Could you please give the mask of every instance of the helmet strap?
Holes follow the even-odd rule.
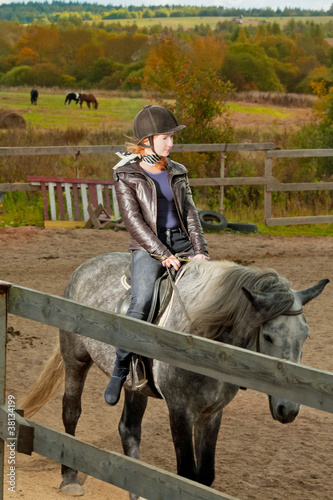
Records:
[[[159,156],[156,152],[154,148],[153,140],[153,136],[148,136],[147,138],[149,141],[149,145],[145,144],[141,141],[138,144],[142,147],[146,149],[151,149],[155,155]]]

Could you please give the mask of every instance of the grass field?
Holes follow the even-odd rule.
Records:
[[[5,110],[12,110],[22,115],[25,119],[28,127],[33,126],[44,128],[55,128],[63,130],[69,127],[79,128],[86,127],[92,129],[98,129],[111,126],[125,129],[129,127],[136,113],[146,104],[148,104],[147,100],[140,98],[131,99],[118,97],[101,97],[96,93],[94,94],[98,100],[99,106],[97,110],[89,109],[85,102],[81,108],[73,102],[69,107],[64,105],[66,92],[57,94],[43,93],[43,89],[39,91],[38,105],[30,105],[30,88],[25,92],[16,92],[0,91],[0,109]]]
[[[30,88],[25,91],[0,91],[0,110],[9,110],[17,112],[25,118],[27,125],[47,129],[55,129],[64,130],[68,128],[81,128],[85,127],[96,130],[112,127],[124,130],[130,129],[133,118],[144,105],[152,103],[149,98],[145,98],[140,95],[136,97],[124,97],[116,96],[111,91],[109,98],[107,91],[93,91],[100,105],[97,110],[89,109],[84,102],[82,109],[73,102],[69,107],[64,105],[66,92],[56,91],[51,92],[41,89],[39,93],[38,104],[35,106],[30,104]],[[270,117],[273,121],[278,119],[287,120],[298,111],[294,108],[289,109],[282,106],[256,105],[248,103],[229,102],[230,114],[245,115],[249,114],[260,122],[260,118],[266,119]]]
[[[211,29],[215,29],[218,22],[224,22],[224,21],[237,23],[237,21],[232,21],[232,17],[171,17],[167,18],[148,18],[128,20],[129,19],[111,20],[102,20],[106,24],[118,22],[122,25],[129,25],[136,24],[139,28],[148,27],[155,25],[171,28],[175,30],[180,26],[185,30],[194,28],[196,26],[201,24],[210,26]],[[277,22],[282,26],[286,25],[292,18],[296,22],[311,22],[317,24],[324,24],[332,20],[332,16],[325,16],[319,17],[315,16],[303,17],[296,17],[291,17],[243,17],[242,22],[242,26],[255,26],[264,22],[269,23]]]

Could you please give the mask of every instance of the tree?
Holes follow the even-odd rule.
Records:
[[[28,47],[24,47],[19,53],[17,59],[19,64],[22,65],[26,65],[31,66],[39,62],[40,62],[40,58],[39,54],[35,51]]]
[[[1,82],[3,85],[14,86],[24,85],[28,83],[29,83],[29,71],[30,67],[26,65],[22,66],[19,66],[14,68],[9,71],[2,77]]]
[[[93,62],[91,69],[89,72],[89,78],[91,82],[96,83],[100,82],[105,76],[110,76],[114,70],[114,61],[110,59],[104,57],[100,57]]]
[[[263,48],[255,45],[245,44],[233,44],[230,48],[226,56],[224,64],[221,71],[223,78],[231,81],[237,88],[237,90],[246,90],[275,91],[284,91],[283,87],[277,76],[271,59],[267,57]]]
[[[179,79],[182,74],[188,72],[194,52],[192,47],[172,34],[163,35],[154,38],[151,43],[144,69],[144,87],[151,90],[163,90],[163,94],[171,97],[176,91]]]
[[[215,71],[206,68],[201,69],[192,62],[194,51],[193,47],[172,34],[168,34],[155,39],[147,58],[142,85],[144,89],[151,91],[158,91],[161,96],[161,104],[166,99],[174,98],[175,103],[172,107],[169,102],[164,105],[173,109],[179,120],[187,125],[186,129],[182,132],[180,140],[185,143],[208,142],[222,142],[230,140],[232,136],[232,130],[226,105],[226,101],[232,90],[232,85],[219,79]]]
[[[41,63],[29,68],[28,75],[30,84],[35,84],[39,86],[52,86],[57,85],[62,74],[62,70],[54,64],[50,63]]]

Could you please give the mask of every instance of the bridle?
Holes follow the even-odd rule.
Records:
[[[266,320],[257,328],[256,335],[256,352],[258,353],[262,352],[260,350],[260,333],[261,333],[264,326],[267,322],[272,320],[280,316],[296,316],[304,313],[303,308],[301,308],[297,310],[291,310],[283,311],[278,313]]]

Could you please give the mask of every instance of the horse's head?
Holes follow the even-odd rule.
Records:
[[[323,290],[329,280],[321,280],[321,281],[315,285],[302,291],[296,292],[292,292],[293,296],[290,307],[286,310],[279,311],[274,317],[267,317],[267,311],[271,310],[271,305],[280,302],[279,292],[273,293],[260,293],[254,292],[244,289],[245,294],[252,304],[255,310],[255,314],[261,316],[263,320],[256,339],[251,347],[261,353],[278,358],[283,359],[297,363],[301,361],[303,346],[309,335],[309,328],[303,313],[302,305],[317,297]],[[289,423],[295,420],[300,410],[300,404],[274,396],[269,396],[269,404],[272,417],[282,423]]]

